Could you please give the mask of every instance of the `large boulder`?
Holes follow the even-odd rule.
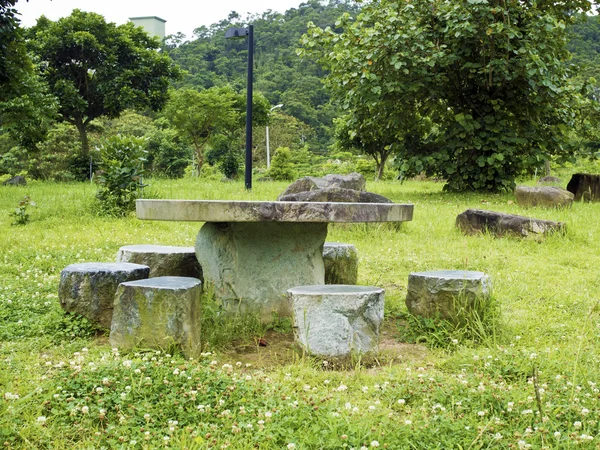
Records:
[[[409,274],[406,302],[407,307],[411,314],[427,318],[434,318],[438,317],[456,323],[462,323],[470,317],[474,312],[483,317],[489,300],[491,284],[488,276],[482,272],[453,270],[439,270],[441,271],[418,272]]]
[[[565,229],[565,223],[538,219],[534,219],[522,216],[483,210],[470,209],[457,216],[456,223],[457,227],[467,234],[475,234],[483,232],[488,232],[497,236],[510,235],[524,236],[533,235],[542,235],[551,232],[560,231]]]
[[[278,197],[278,201],[304,202],[336,202],[359,203],[393,203],[392,201],[381,195],[369,192],[333,187],[301,192]]]
[[[2,185],[3,185],[23,186],[27,185],[26,179],[22,176],[15,176],[3,182]]]
[[[518,205],[524,207],[534,207],[538,206],[543,207],[569,207],[573,204],[574,195],[567,190],[553,186],[540,186],[536,187],[524,186],[518,186],[515,191],[516,200]]]
[[[600,201],[600,175],[594,174],[590,174],[576,173],[578,174],[573,174],[571,179],[567,185],[567,190],[574,194],[575,201],[578,201],[582,199],[588,201]]]
[[[117,262],[126,262],[145,265],[150,268],[150,273],[149,277],[174,276],[198,278],[202,280],[202,272],[196,256],[194,247],[186,247],[155,245],[143,245],[130,245],[121,247],[117,254]]]
[[[311,354],[327,357],[348,357],[352,352],[363,353],[377,349],[380,329],[384,313],[384,290],[376,287],[340,285],[314,285],[294,287],[288,290],[289,297],[293,311],[294,329],[297,341]]]
[[[293,183],[281,194],[277,200],[283,201],[281,197],[302,192],[328,188],[340,188],[361,191],[365,191],[366,179],[360,174],[355,172],[348,175],[329,174],[321,178],[315,177],[306,177],[298,179]]]
[[[105,328],[110,328],[112,319],[115,294],[120,283],[148,278],[150,269],[144,265],[129,263],[81,263],[70,265],[63,269],[60,276],[59,289],[59,298],[61,307],[66,311],[79,314],[92,322]]]
[[[172,346],[180,346],[187,357],[198,356],[201,348],[200,337],[201,307],[201,280],[189,277],[167,276],[121,283],[114,297],[114,309],[110,337],[111,345],[120,348],[155,348],[167,350]]]

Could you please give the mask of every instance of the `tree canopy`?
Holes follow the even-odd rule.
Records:
[[[53,22],[43,16],[29,32],[31,49],[39,59],[42,75],[59,103],[58,111],[62,119],[76,126],[79,132],[84,157],[89,153],[87,127],[92,120],[101,116],[116,117],[127,108],[159,110],[165,104],[170,81],[179,77],[179,70],[167,55],[158,51],[160,45],[157,39],[151,37],[141,28],[130,23],[118,26],[105,20],[102,15],[74,10],[71,15]]]
[[[303,39],[304,53],[316,57],[329,73],[327,83],[340,106],[352,116],[356,135],[367,125],[371,130],[366,139],[372,139],[372,127],[378,127],[381,133],[392,133],[400,144],[399,167],[405,174],[425,173],[439,175],[447,179],[446,188],[454,190],[499,190],[513,188],[515,177],[553,155],[568,157],[570,152],[566,145],[569,130],[575,126],[576,106],[581,97],[569,82],[566,26],[575,12],[590,10],[590,1],[536,2],[512,0],[471,0],[452,2],[437,0],[421,0],[405,2],[383,0],[366,4],[354,22],[347,13],[335,26],[343,28],[342,34],[313,25]],[[372,119],[375,112],[384,117],[381,123]]]

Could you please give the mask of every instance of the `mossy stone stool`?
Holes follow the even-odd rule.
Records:
[[[409,274],[406,302],[408,309],[412,314],[428,318],[438,317],[455,323],[460,322],[472,311],[482,311],[487,305],[491,292],[491,283],[489,277],[484,272],[453,270],[438,270],[440,271],[417,272]]]
[[[69,265],[61,271],[59,286],[59,298],[61,307],[66,311],[79,314],[96,324],[106,328],[110,328],[112,319],[114,298],[119,283],[148,278],[150,270],[148,266],[130,263],[107,263],[89,262]]]
[[[122,283],[118,287],[114,300],[114,309],[110,337],[111,345],[120,348],[134,348],[138,347],[167,349],[174,345],[180,347],[188,357],[197,355],[200,351],[200,324],[201,280],[189,277],[175,277],[167,276]]]
[[[377,287],[346,285],[313,285],[296,287],[287,290],[293,311],[294,328],[297,342],[311,354],[329,357],[347,357],[353,352],[364,353],[377,349],[380,329],[384,312],[384,290]]]
[[[325,273],[325,284],[335,284],[356,285],[358,276],[358,253],[355,245],[335,242],[325,242],[323,250],[323,258]]]
[[[128,245],[120,248],[117,254],[117,261],[134,263],[146,265],[150,268],[150,273],[149,277],[174,276],[191,277],[202,280],[202,272],[196,256],[194,247],[186,247],[155,245]]]

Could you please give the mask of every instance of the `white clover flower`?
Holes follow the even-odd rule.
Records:
[[[487,411],[478,411],[477,415],[480,417],[481,417],[485,416],[486,412]]]
[[[47,418],[44,416],[39,416],[36,421],[37,421],[37,423],[41,425],[45,425],[47,421]]]
[[[290,443],[287,445],[287,449],[290,450],[292,450],[296,448],[296,445],[294,443]]]
[[[585,416],[585,415],[589,414],[590,411],[586,408],[582,408],[581,413],[581,414]]]
[[[101,393],[103,392],[103,388],[101,387],[97,387],[96,390],[97,393]]]
[[[363,386],[361,389],[363,393],[367,393],[369,389],[369,387],[367,386]]]
[[[371,442],[370,446],[373,447],[379,447],[379,442],[375,440]]]
[[[408,419],[404,421],[405,425],[411,425],[412,423],[412,421]]]
[[[502,434],[498,433],[497,432],[494,436],[494,439],[497,440],[501,440],[503,438]]]
[[[522,415],[526,415],[533,414],[533,410],[529,409],[522,411]]]
[[[559,438],[561,436],[561,432],[557,431],[554,433],[554,437]]]
[[[582,422],[580,421],[575,421],[573,424],[574,427],[578,429],[582,427]]]
[[[270,411],[266,411],[264,415],[266,415],[264,416],[268,418],[272,417],[272,412]]]
[[[347,386],[343,384],[340,384],[340,386],[338,386],[337,391],[343,391],[347,390]]]
[[[82,414],[88,414],[89,412],[89,407],[87,406],[83,406],[81,409]]]
[[[405,404],[405,399],[399,399],[397,402],[398,404],[403,405]]]

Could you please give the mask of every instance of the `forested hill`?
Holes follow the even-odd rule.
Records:
[[[296,53],[300,38],[306,30],[309,20],[322,27],[328,26],[335,27],[336,20],[345,12],[357,15],[359,8],[357,2],[350,0],[332,0],[326,1],[311,0],[283,13],[269,12],[242,18],[239,14],[232,12],[229,17],[208,27],[203,26],[195,30],[194,36],[187,38],[181,34],[173,35],[166,40],[166,48],[170,56],[188,73],[178,85],[205,88],[230,84],[238,90],[245,90],[246,83],[247,43],[245,39],[224,39],[225,30],[231,27],[243,27],[250,23],[254,25],[255,46],[254,89],[265,95],[272,105],[284,104],[282,111],[306,123],[314,132],[311,147],[313,151],[324,151],[332,138],[332,120],[336,115],[336,108],[329,103],[329,95],[322,85],[323,70],[314,62],[301,59]],[[574,63],[583,64],[587,67],[582,73],[588,76],[598,75],[600,64],[600,18],[594,15],[586,21],[573,26],[573,39],[569,48],[574,54]]]
[[[354,0],[332,0],[325,2],[311,0],[283,13],[270,12],[243,18],[232,12],[228,18],[208,27],[203,26],[195,30],[194,36],[187,40],[181,35],[173,35],[165,41],[169,55],[188,73],[179,86],[191,86],[201,88],[230,84],[240,91],[246,88],[247,44],[245,39],[224,39],[225,30],[231,27],[242,27],[251,22],[254,26],[255,50],[254,89],[265,95],[272,105],[284,104],[282,111],[308,124],[314,130],[313,150],[324,150],[331,138],[331,123],[337,112],[329,103],[329,96],[322,84],[322,69],[312,61],[303,60],[295,54],[300,38],[307,28],[307,23],[311,21],[320,26],[334,26],[337,19],[345,12],[357,13],[358,9]]]

